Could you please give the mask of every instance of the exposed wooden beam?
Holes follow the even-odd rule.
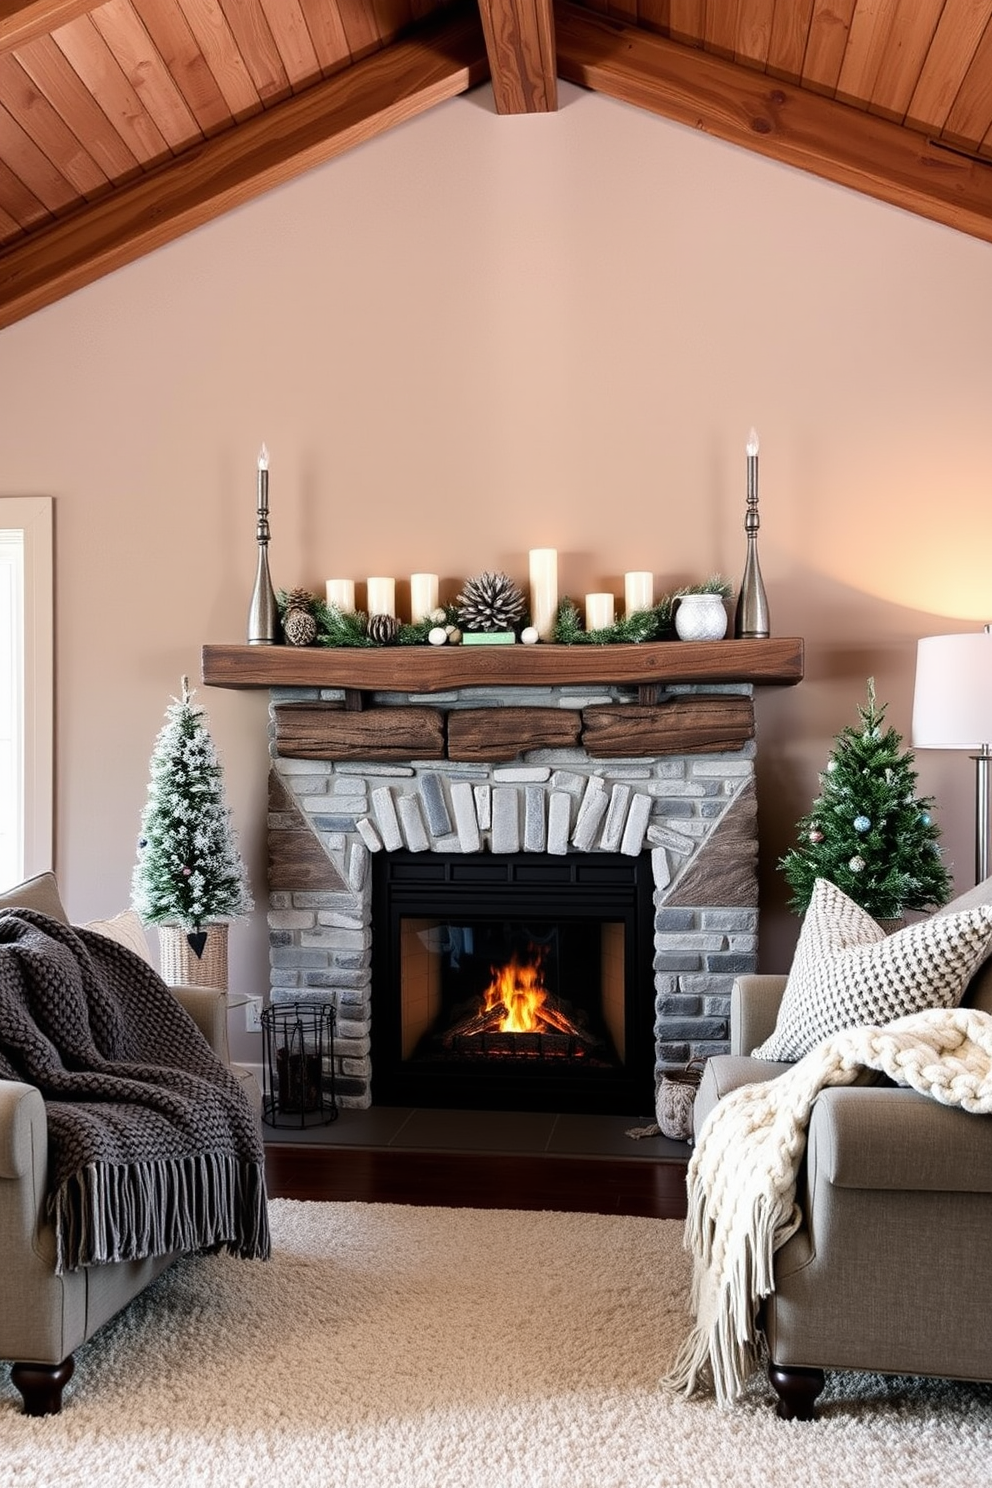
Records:
[[[557,110],[557,88],[553,8],[551,0],[478,0],[489,59],[495,105],[499,114],[549,112]]]
[[[555,5],[558,74],[567,80],[656,113],[992,243],[992,168],[932,143],[921,134],[836,101],[791,86],[763,74],[604,17],[598,17],[563,0]]]
[[[102,0],[26,0],[0,0],[0,52],[11,50],[50,32],[95,8]]]
[[[475,13],[462,13],[366,58],[302,94],[185,153],[169,165],[95,203],[0,254],[0,327],[6,326],[227,211],[470,88],[487,78],[488,67],[482,30]]]

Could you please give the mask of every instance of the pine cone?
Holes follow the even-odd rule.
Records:
[[[368,637],[377,644],[386,645],[396,643],[399,627],[399,623],[394,616],[386,614],[373,614],[368,618],[367,631]]]
[[[285,611],[282,624],[284,639],[288,645],[300,647],[310,645],[316,640],[318,628],[316,619],[310,611],[301,607],[291,607]]]
[[[524,615],[525,601],[520,590],[505,573],[484,572],[476,578],[466,582],[462,591],[456,598],[460,622],[465,629],[478,632],[495,632],[512,630]]]
[[[302,588],[295,588],[287,593],[285,606],[287,611],[294,609],[302,609],[312,614],[314,603],[314,595],[309,591]]]

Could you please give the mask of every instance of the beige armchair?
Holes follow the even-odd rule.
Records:
[[[73,1352],[170,1265],[176,1255],[55,1272],[55,1236],[47,1215],[47,1127],[44,1101],[37,1088],[14,1081],[0,1080],[0,1260],[4,1276],[0,1297],[0,1358],[13,1361],[11,1378],[22,1397],[27,1415],[53,1414],[61,1408],[62,1390],[73,1373]],[[173,991],[217,1054],[228,1063],[226,993],[208,988],[174,987]],[[0,896],[0,908],[28,907],[68,922],[52,875],[46,874]],[[250,1071],[235,1071],[260,1119],[260,1092]]]
[[[773,1291],[764,1302],[760,1321],[769,1352],[768,1372],[781,1418],[811,1419],[827,1370],[854,1370],[992,1381],[992,1270],[986,1263],[992,1231],[992,1118],[944,1106],[925,1096],[866,1075],[865,1083],[822,1090],[814,1101],[797,1195],[803,1219],[798,1230],[775,1254]],[[709,1059],[693,1110],[696,1133],[721,1096],[743,1084],[770,1079],[790,1067],[748,1057],[772,1032],[786,976],[739,977],[732,994],[730,1054]],[[964,1003],[992,1013],[992,965],[987,961],[970,982]],[[947,912],[992,900],[991,880],[946,908]]]

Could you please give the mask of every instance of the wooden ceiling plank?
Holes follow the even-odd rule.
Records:
[[[985,31],[945,122],[940,138],[945,142],[966,150],[975,150],[988,133],[992,112],[992,25]]]
[[[992,243],[992,171],[954,153],[938,150],[914,132],[890,122],[704,54],[691,52],[658,36],[590,15],[564,0],[556,8],[559,75],[569,80],[731,142]]]
[[[179,0],[180,8],[232,116],[236,121],[249,118],[261,111],[263,105],[233,36],[225,14],[217,0]]]
[[[552,0],[478,0],[489,59],[495,105],[499,114],[554,112],[557,108],[557,80]]]
[[[0,95],[13,116],[37,146],[48,158],[62,177],[85,199],[92,199],[109,189],[110,181],[77,137],[47,100],[21,65],[16,54],[0,54]]]
[[[382,42],[374,10],[368,0],[334,0],[339,12],[352,58],[358,60],[381,48]]]
[[[107,178],[119,184],[140,172],[138,160],[112,125],[63,53],[49,36],[29,43],[15,52],[15,57],[41,93],[79,139],[86,141],[88,151]]]
[[[263,105],[285,98],[292,92],[289,78],[260,0],[221,0],[221,5],[234,38]]]
[[[705,50],[715,55],[732,60],[735,56],[738,27],[738,17],[741,0],[717,0],[717,3],[709,3],[705,5],[703,38]]]
[[[21,47],[92,10],[100,0],[27,0],[0,0],[0,52]]]
[[[52,215],[44,205],[25,184],[4,162],[0,159],[0,208],[17,223],[20,229],[36,228],[40,225],[52,221]]]
[[[749,0],[739,8],[734,57],[737,62],[763,71],[767,68],[775,10],[775,0]]]
[[[113,126],[142,167],[146,167],[169,156],[168,146],[89,16],[53,31],[53,39],[83,83],[97,100]]]
[[[78,193],[48,157],[35,143],[4,105],[0,105],[0,157],[52,215],[66,211],[78,202]]]
[[[769,74],[797,84],[801,79],[809,29],[813,10],[813,0],[776,0],[766,68]]]
[[[706,0],[671,0],[670,38],[682,44],[703,49],[704,39],[706,8]]]
[[[337,5],[327,4],[325,0],[301,0],[301,6],[323,75],[327,76],[337,71],[351,60],[347,39]]]
[[[638,23],[642,21],[641,8],[636,0],[607,0],[604,12],[623,20],[628,20],[632,23]],[[592,8],[601,8],[597,6]]]
[[[671,39],[681,44],[702,48],[703,38],[705,24],[706,0],[671,0],[669,32]]]
[[[387,49],[245,123],[241,128],[203,143],[163,169],[131,185],[0,255],[0,325],[8,325],[225,212],[484,81],[488,71],[483,34],[476,15],[461,14]]]
[[[873,82],[869,100],[870,111],[899,122],[903,122],[934,38],[945,0],[915,0],[911,7],[903,5],[895,18]]]
[[[874,91],[880,67],[890,41],[899,0],[857,0],[835,94],[837,98],[855,107],[867,108]]]
[[[292,90],[296,92],[318,80],[322,74],[322,68],[299,0],[260,0],[264,13]]]
[[[942,130],[992,17],[992,0],[946,0],[935,34],[914,93],[907,107],[906,122],[938,133]]]
[[[812,91],[834,95],[846,51],[851,20],[854,13],[856,0],[815,0],[811,17],[803,66],[802,85]]]
[[[233,116],[179,5],[176,0],[132,0],[135,10],[178,87],[202,134],[207,137],[233,125]]]
[[[672,0],[641,0],[638,7],[640,23],[650,29],[667,36],[671,33]]]
[[[149,115],[155,122],[168,146],[176,153],[203,137],[197,122],[153,41],[129,0],[106,0],[92,15],[91,19]]]
[[[0,205],[0,245],[4,245],[15,240],[22,235],[22,230],[16,221]]]
[[[385,45],[401,35],[410,27],[414,20],[410,0],[371,0],[380,39]]]

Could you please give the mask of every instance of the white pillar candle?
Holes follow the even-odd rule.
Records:
[[[586,631],[604,629],[612,626],[615,622],[614,596],[610,593],[595,593],[585,595]]]
[[[380,614],[395,616],[395,580],[390,577],[377,576],[367,578],[367,610],[370,615]]]
[[[558,605],[557,549],[542,548],[529,551],[530,600],[531,624],[542,641],[552,641]]]
[[[625,613],[628,618],[632,613],[650,610],[654,605],[653,572],[634,571],[624,574],[625,602]]]
[[[326,601],[329,606],[334,606],[341,612],[347,614],[355,613],[355,586],[353,580],[345,578],[331,578],[326,581]]]
[[[410,580],[411,612],[411,621],[415,624],[427,618],[438,605],[438,592],[439,580],[438,575],[426,573],[412,574]]]

